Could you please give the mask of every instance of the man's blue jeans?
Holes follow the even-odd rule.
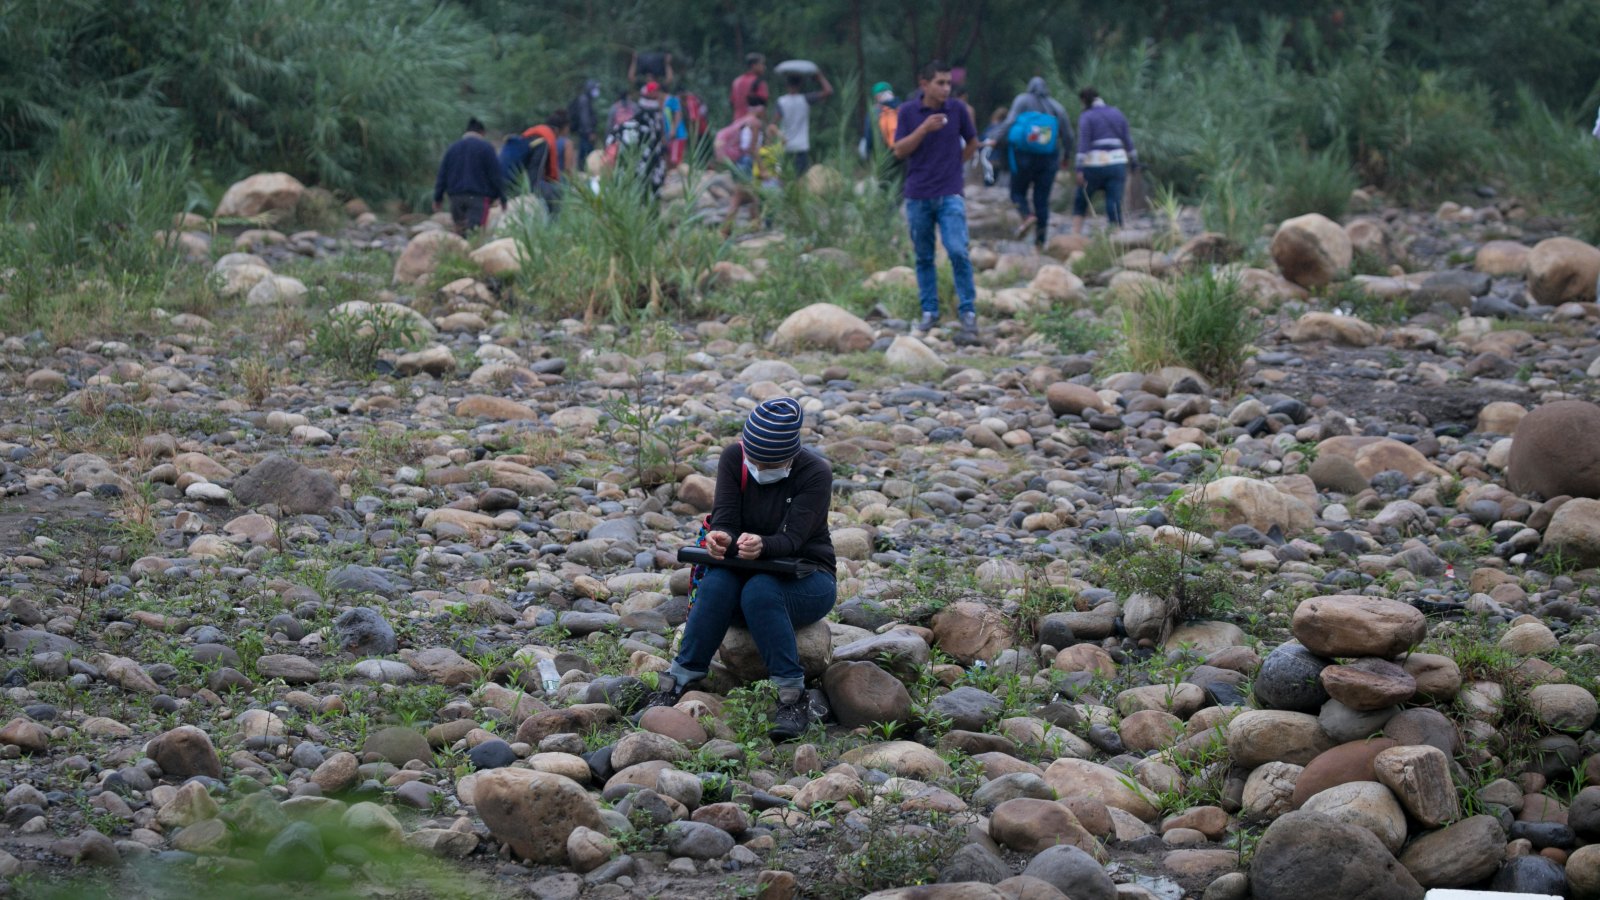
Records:
[[[706,677],[712,657],[721,645],[730,625],[742,625],[750,631],[773,683],[779,688],[804,689],[804,671],[800,663],[795,633],[797,628],[819,621],[833,608],[837,594],[835,575],[830,571],[819,571],[799,579],[763,574],[747,574],[712,566],[700,581],[678,654],[668,672],[680,686]]]
[[[916,275],[921,306],[923,313],[937,313],[939,309],[935,230],[942,241],[951,264],[959,314],[975,312],[975,290],[972,268],[968,252],[968,231],[964,199],[961,195],[948,195],[942,197],[906,200],[906,214],[914,250]]]
[[[1082,217],[1087,214],[1089,198],[1102,189],[1105,193],[1105,212],[1111,225],[1120,227],[1122,223],[1122,203],[1124,188],[1128,174],[1128,164],[1121,163],[1114,165],[1082,168],[1078,171],[1084,176],[1084,184],[1077,189],[1073,204],[1073,215]]]

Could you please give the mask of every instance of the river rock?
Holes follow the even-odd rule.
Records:
[[[1528,291],[1542,305],[1555,306],[1568,302],[1593,303],[1596,299],[1596,282],[1600,275],[1600,249],[1572,238],[1564,237],[1553,237],[1537,243],[1527,255]]]
[[[1387,659],[1395,657],[1422,641],[1426,633],[1426,622],[1421,612],[1406,604],[1387,599],[1357,595],[1332,595],[1307,599],[1297,606],[1290,626],[1296,638],[1313,653],[1328,657],[1356,657],[1369,656]]]
[[[1519,421],[1513,434],[1507,477],[1509,486],[1516,492],[1549,498],[1568,496],[1580,498],[1600,498],[1600,405],[1578,400],[1559,400],[1536,407]]]
[[[1261,837],[1250,865],[1251,896],[1257,900],[1350,900],[1358,897],[1364,900],[1421,900],[1425,891],[1374,835],[1365,829],[1310,812],[1291,812],[1275,820]]]
[[[600,831],[605,831],[595,800],[577,783],[563,776],[523,769],[504,768],[478,774],[473,795],[477,810],[491,834],[512,848],[517,855],[532,862],[547,864],[565,864],[567,860],[567,840],[574,829],[581,826]]]
[[[1284,277],[1302,287],[1313,288],[1327,284],[1351,266],[1353,251],[1349,237],[1341,226],[1324,216],[1313,213],[1286,220],[1281,223],[1270,245],[1270,253]]]

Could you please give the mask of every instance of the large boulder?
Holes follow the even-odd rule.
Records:
[[[227,190],[216,208],[216,216],[220,218],[249,218],[272,212],[288,214],[294,211],[305,191],[304,185],[292,176],[281,172],[255,174],[231,185]]]
[[[1353,251],[1349,236],[1341,226],[1324,216],[1314,213],[1283,221],[1271,242],[1270,252],[1279,269],[1288,280],[1304,287],[1311,288],[1327,284],[1352,265]]]
[[[772,346],[779,348],[811,347],[842,352],[859,352],[867,349],[874,342],[874,332],[866,322],[847,310],[830,303],[815,303],[792,313],[778,326],[771,339]]]
[[[997,608],[973,601],[960,601],[949,606],[934,616],[932,623],[935,645],[963,665],[969,665],[977,661],[991,661],[1001,652],[1013,646],[1012,622]]]
[[[1562,496],[1600,499],[1600,405],[1580,400],[1561,400],[1542,405],[1523,416],[1514,429],[1507,474],[1508,485],[1517,492],[1551,498]]]
[[[449,253],[468,255],[471,250],[470,244],[457,234],[442,230],[429,230],[415,236],[407,244],[395,264],[393,279],[397,284],[418,284],[427,280],[437,268],[441,257]]]
[[[1360,595],[1332,595],[1310,598],[1300,603],[1291,619],[1291,631],[1310,652],[1327,657],[1377,657],[1387,659],[1395,657],[1422,641],[1426,634],[1426,622],[1421,612],[1409,605],[1398,601]]]
[[[279,454],[271,454],[238,478],[233,487],[235,497],[246,506],[277,505],[284,514],[292,515],[325,513],[341,503],[341,499],[337,483],[331,473],[311,468]]]
[[[871,661],[835,662],[823,676],[823,685],[839,723],[846,728],[904,721],[911,715],[911,696],[901,681]]]
[[[1567,302],[1596,302],[1596,280],[1600,277],[1600,249],[1572,238],[1556,237],[1539,242],[1527,255],[1528,289],[1531,295],[1542,304],[1552,306]]]
[[[1411,842],[1400,855],[1399,861],[1423,887],[1465,888],[1478,883],[1494,874],[1505,857],[1507,838],[1498,820],[1490,815],[1478,815],[1422,835]]]
[[[475,806],[490,833],[507,845],[520,857],[539,864],[565,864],[567,860],[567,840],[578,826],[605,831],[596,802],[582,786],[564,776],[524,769],[500,768],[478,775],[473,795]]]
[[[718,653],[719,657],[734,678],[742,682],[753,682],[766,678],[768,674],[756,643],[748,630],[741,627],[732,627],[728,631]],[[795,630],[800,662],[807,678],[820,677],[833,661],[831,632],[827,620],[821,620]]]
[[[1250,891],[1255,900],[1423,900],[1424,889],[1369,830],[1315,813],[1299,811],[1286,814],[1271,824],[1258,843],[1250,867]]]
[[[1239,476],[1227,476],[1208,483],[1195,497],[1195,502],[1212,512],[1219,530],[1243,524],[1266,532],[1277,526],[1288,537],[1310,530],[1314,525],[1314,515],[1310,507],[1297,498],[1281,491],[1267,482]]]

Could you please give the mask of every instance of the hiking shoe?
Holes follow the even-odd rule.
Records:
[[[678,685],[674,683],[670,686],[645,695],[639,708],[647,709],[659,706],[675,706],[687,689],[687,685]]]
[[[916,327],[917,331],[925,333],[939,326],[939,314],[936,312],[923,312]]]
[[[959,318],[961,329],[966,332],[975,334],[977,330],[977,318],[975,312],[960,313]]]
[[[1032,215],[1027,215],[1022,220],[1015,232],[1015,238],[1020,239],[1025,235],[1034,227],[1037,221],[1036,217]]]
[[[778,704],[773,715],[773,726],[768,734],[774,742],[781,743],[796,739],[807,731],[812,721],[809,699],[803,694],[792,702]]]

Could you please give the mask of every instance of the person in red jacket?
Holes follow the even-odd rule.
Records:
[[[751,53],[746,56],[747,70],[732,81],[730,97],[734,119],[739,119],[748,112],[748,97],[759,96],[764,101],[770,101],[767,84],[762,80],[766,69],[765,58],[761,53]]]

